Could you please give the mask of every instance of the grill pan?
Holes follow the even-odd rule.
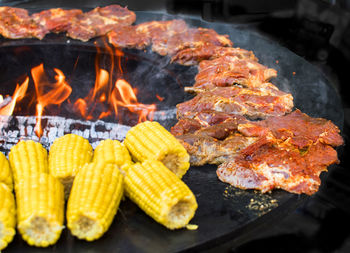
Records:
[[[216,175],[216,166],[206,165],[198,167],[191,167],[183,179],[189,186],[196,196],[199,207],[194,218],[190,223],[199,225],[198,230],[190,231],[185,229],[174,231],[170,231],[155,222],[141,211],[138,207],[128,200],[122,201],[119,211],[107,233],[100,239],[92,243],[81,241],[71,236],[68,229],[64,230],[57,244],[49,248],[41,249],[30,247],[17,235],[14,240],[4,252],[109,252],[178,252],[188,250],[203,250],[224,243],[229,240],[234,240],[241,243],[265,227],[275,224],[284,216],[298,207],[307,197],[303,195],[298,195],[275,189],[272,193],[262,194],[252,190],[243,191],[232,187],[219,181]],[[344,117],[340,98],[333,86],[319,70],[302,58],[294,54],[287,49],[242,26],[219,23],[208,23],[197,19],[147,12],[136,12],[138,23],[147,21],[180,18],[184,19],[190,26],[211,28],[220,34],[228,34],[236,47],[252,50],[262,64],[278,70],[278,77],[271,81],[281,90],[293,94],[295,107],[313,117],[320,117],[332,120],[341,130],[343,125]],[[81,48],[92,47],[92,42],[84,43],[68,39],[63,35],[50,35],[42,41],[28,39],[24,40],[12,40],[0,39],[0,54],[6,54],[6,48],[23,46],[58,45]],[[188,75],[188,67],[178,66],[169,66],[169,59],[150,53],[138,53],[132,50],[126,52],[145,55],[156,62],[162,61],[161,68],[170,68],[171,72],[183,86],[192,86],[196,72],[192,69]],[[191,98],[187,94],[180,93],[184,100]],[[174,123],[174,119],[169,119],[167,129]],[[176,105],[164,105],[169,108]],[[165,88],[167,83],[162,84]]]

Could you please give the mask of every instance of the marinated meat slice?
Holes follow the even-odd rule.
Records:
[[[137,25],[136,24],[137,31],[142,33],[146,36],[151,39],[157,39],[174,35],[174,34],[183,32],[188,29],[188,27],[184,20],[177,19],[173,20],[153,21],[141,23]]]
[[[76,16],[83,14],[82,10],[78,9],[65,10],[60,8],[52,8],[54,9],[50,9],[42,11],[38,13],[34,13],[32,16],[33,20],[37,23],[46,28],[48,31],[58,33],[62,32],[66,32],[67,30],[70,26]]]
[[[108,33],[108,37],[109,43],[115,46],[116,47],[128,48],[145,49],[150,43],[150,39],[146,37],[143,33],[137,31],[136,26],[122,26],[115,29]]]
[[[194,87],[200,88],[209,89],[214,86],[231,86],[235,84],[240,84],[246,87],[258,87],[265,83],[272,78],[277,76],[277,71],[273,69],[267,67],[253,60],[247,59],[240,59],[235,56],[222,56],[212,60],[205,60],[200,62],[198,69],[198,73],[195,78],[195,82]]]
[[[115,5],[111,5],[103,7],[98,7],[94,9],[97,12],[102,16],[112,20],[116,22],[121,25],[129,25],[133,24],[136,20],[136,15],[133,11],[129,11],[127,7],[121,7],[120,5],[114,4]]]
[[[198,130],[202,128],[202,124],[198,121],[194,119],[180,119],[171,129],[171,133],[175,136],[183,135],[189,133],[193,133]]]
[[[239,131],[246,136],[259,136],[266,135],[269,131],[274,138],[276,138],[286,143],[287,142],[301,149],[309,146],[314,143],[319,142],[333,146],[338,146],[343,145],[344,141],[340,134],[339,128],[330,121],[322,118],[313,118],[303,113],[299,110],[296,110],[282,117],[270,117],[262,121],[250,122],[247,124],[242,124],[237,127]]]
[[[49,31],[39,24],[34,21],[29,15],[27,10],[19,8],[7,7],[0,7],[0,34],[4,37],[12,39],[31,38],[36,37],[34,38],[43,39],[44,37]]]
[[[234,120],[238,126],[238,124],[242,124],[247,122],[246,118],[240,115],[234,115],[221,112],[209,111],[203,111],[205,112],[196,113],[192,118],[188,118],[180,119],[171,129],[171,133],[176,136],[194,132],[200,129],[219,124],[229,120]]]
[[[290,192],[299,194],[304,193],[310,195],[314,193],[318,190],[320,184],[320,180],[319,176],[321,172],[327,170],[327,166],[338,162],[337,152],[330,146],[317,142],[311,146],[306,152],[301,152],[297,149],[284,149],[270,143],[262,146],[249,155],[238,155],[231,161],[223,163],[218,167],[217,174],[220,180],[242,189],[256,189],[265,192],[269,191],[275,188],[283,189]]]
[[[177,115],[178,119],[185,118],[192,118],[195,113],[209,110],[219,112],[223,112],[229,114],[234,114],[243,115],[253,119],[260,118],[264,118],[268,116],[284,115],[292,110],[293,106],[293,99],[291,95],[278,90],[264,90],[243,88],[235,86],[229,87],[217,87],[213,90],[201,92],[197,96],[190,100],[177,105]]]
[[[206,45],[199,47],[192,47],[181,50],[176,53],[171,59],[171,61],[183,65],[187,66],[192,65],[196,65],[203,60],[211,60],[223,56],[234,56],[240,59],[247,59],[255,61],[259,61],[255,56],[252,51],[247,50],[239,48],[227,47],[217,46],[209,44],[210,45]]]
[[[232,121],[228,121],[223,123],[198,130],[193,133],[187,133],[175,137],[183,144],[190,156],[190,161],[191,165],[198,166],[208,163],[211,164],[220,164],[226,161],[232,160],[243,149],[254,143],[258,139],[255,137],[246,137],[236,133],[236,122]]]
[[[186,48],[194,48],[201,47],[209,45],[220,46],[231,46],[234,44],[229,40],[228,35],[219,35],[213,29],[199,28],[190,28],[180,33],[175,33],[169,37],[165,37],[157,38],[152,40],[152,50],[157,53],[161,55],[169,55],[171,56],[175,54],[179,51]]]
[[[136,32],[142,34],[145,38],[145,39],[150,41],[153,43],[156,41],[165,41],[170,37],[178,33],[181,33],[188,29],[188,27],[184,20],[176,19],[175,20],[155,21],[146,22],[136,25]]]
[[[136,17],[135,13],[129,10],[118,5],[111,5],[102,8],[98,7],[86,13],[77,16],[71,24],[66,35],[74,39],[78,39],[83,41],[87,41],[94,37],[101,36],[106,34],[110,31],[116,29],[121,26],[130,25],[135,21]]]

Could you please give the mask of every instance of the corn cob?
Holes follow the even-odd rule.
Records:
[[[12,241],[15,234],[15,226],[16,222],[15,215],[15,200],[11,190],[8,188],[6,184],[0,182],[0,252]]]
[[[49,170],[50,174],[59,179],[64,186],[65,192],[65,196],[68,197],[74,178],[77,173],[82,166],[91,161],[93,153],[92,148],[88,140],[80,136],[73,134],[67,134],[55,140],[50,149],[49,156]]]
[[[0,182],[4,183],[10,188],[11,192],[13,188],[13,184],[12,173],[9,164],[9,163],[6,157],[3,153],[0,152]]]
[[[48,169],[47,152],[45,148],[39,143],[30,140],[28,141],[21,141],[17,144],[11,148],[11,150],[9,154],[9,158],[10,164],[12,171],[15,184],[18,182],[18,179],[23,179],[34,173],[48,173]]]
[[[179,179],[176,175],[169,170],[159,161],[146,160],[142,164],[138,163],[131,165],[125,177],[125,194],[144,211],[155,220],[170,229],[176,229],[185,227],[194,215],[197,208],[197,203],[194,195],[184,182]]]
[[[189,156],[186,150],[175,137],[159,124],[160,123],[147,121],[135,126],[129,130],[124,141],[124,143],[135,160],[139,162],[142,162],[148,159],[161,161],[164,165],[176,174],[180,178],[186,173],[190,165],[189,162]]]
[[[63,185],[55,178],[49,174],[45,173],[34,173],[16,183],[15,188],[18,215],[17,218],[18,229],[24,240],[30,245],[40,247],[46,247],[55,243],[59,238],[63,228],[64,210],[64,194]]]
[[[87,164],[81,169],[74,180],[67,207],[67,225],[73,235],[81,239],[89,241],[95,240],[101,237],[108,229],[111,224],[119,206],[123,193],[123,177],[117,166],[111,163],[99,163],[101,162]]]
[[[99,162],[112,163],[116,165],[122,170],[124,169],[122,168],[127,168],[129,167],[125,165],[129,165],[132,163],[130,155],[126,147],[121,143],[117,140],[112,140],[108,139],[100,142],[98,146],[96,148],[94,152],[93,161],[94,163]]]

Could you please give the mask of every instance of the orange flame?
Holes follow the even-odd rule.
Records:
[[[139,103],[137,99],[136,95],[133,89],[130,84],[126,81],[122,79],[118,79],[115,84],[115,88],[112,93],[112,102],[116,116],[118,113],[118,106],[126,107],[130,111],[139,115],[138,122],[149,120],[153,120],[153,115],[156,108],[156,104],[150,104],[150,105]]]
[[[80,98],[75,101],[74,106],[75,111],[79,113],[84,118],[90,120],[96,117],[100,119],[111,116],[112,112],[109,108],[113,108],[116,117],[118,115],[118,107],[124,107],[139,116],[138,121],[140,122],[153,119],[153,114],[156,109],[155,104],[150,105],[146,105],[138,102],[136,95],[138,93],[136,88],[133,89],[129,83],[122,79],[118,79],[113,86],[114,69],[117,73],[117,77],[123,75],[122,63],[121,58],[123,56],[123,52],[117,49],[113,49],[107,44],[104,45],[110,57],[110,66],[109,70],[104,69],[99,66],[100,62],[101,49],[96,42],[97,54],[95,60],[95,67],[96,75],[95,84],[93,88],[85,98]],[[98,107],[100,112],[98,116],[93,116]],[[102,102],[105,106],[101,107]],[[116,63],[118,67],[114,67]]]
[[[79,98],[74,102],[73,107],[82,117],[88,120],[95,119],[100,119],[111,116],[114,112],[115,116],[121,117],[118,110],[123,107],[138,116],[138,122],[149,120],[153,120],[154,111],[156,110],[156,104],[143,104],[138,101],[137,96],[137,89],[132,87],[127,81],[123,79],[122,56],[124,55],[122,51],[112,47],[105,43],[104,47],[107,51],[110,60],[109,69],[105,69],[100,67],[101,48],[97,46],[97,54],[95,60],[96,79],[93,87],[85,98]],[[42,116],[49,105],[60,105],[67,100],[71,93],[72,89],[66,80],[66,77],[61,70],[54,68],[55,76],[53,82],[45,72],[43,63],[31,69],[31,74],[33,81],[36,95],[29,104],[31,109],[31,103],[35,103],[37,121],[34,130],[39,139],[43,135],[42,124]],[[25,97],[28,88],[29,80],[28,76],[21,85],[17,85],[12,97],[7,96],[3,97],[0,93],[0,115],[12,115],[15,109],[16,104]],[[164,99],[160,95],[155,96],[161,101]],[[78,58],[73,69],[75,69],[78,61]],[[69,99],[67,104],[72,105]]]
[[[19,86],[18,83],[12,97],[11,101],[0,109],[0,115],[12,115],[13,112],[17,101],[20,101],[24,97],[28,87],[29,80],[28,76],[23,83]],[[1,100],[0,103],[3,102],[3,96],[1,96]]]
[[[54,68],[56,74],[55,78],[56,82],[53,83],[49,81],[47,76],[45,74],[43,64],[40,64],[39,66],[32,68],[31,72],[35,87],[37,98],[36,113],[37,117],[37,121],[36,125],[34,129],[38,137],[42,136],[41,120],[45,107],[51,104],[59,105],[67,99],[71,93],[72,89],[66,81],[65,76],[61,70]],[[44,91],[49,90],[48,93]]]

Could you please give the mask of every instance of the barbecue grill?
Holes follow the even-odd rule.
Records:
[[[186,250],[204,250],[210,248],[229,248],[250,240],[266,228],[294,210],[303,203],[308,203],[305,196],[299,196],[276,190],[270,195],[262,195],[252,191],[241,191],[218,183],[215,173],[215,166],[207,166],[197,169],[192,169],[184,179],[197,196],[200,205],[193,223],[201,225],[197,231],[168,231],[153,222],[134,205],[126,200],[108,233],[101,239],[93,243],[87,243],[75,240],[66,229],[56,246],[43,250],[49,252],[69,250],[80,253],[89,250],[94,252],[143,250],[150,251],[165,251],[174,252]],[[278,70],[279,74],[275,82],[279,89],[293,93],[295,107],[314,117],[328,118],[342,129],[344,116],[340,97],[334,87],[317,68],[272,40],[255,32],[243,25],[234,25],[217,22],[208,23],[200,19],[181,16],[191,26],[212,28],[222,34],[229,34],[235,45],[246,49],[253,50],[262,63]],[[46,67],[63,69],[72,86],[78,92],[72,96],[83,97],[93,85],[96,78],[94,64],[99,47],[101,65],[109,66],[111,58],[104,43],[98,39],[85,43],[71,40],[62,35],[50,35],[42,41],[32,40],[19,40],[13,41],[2,39],[0,46],[1,94],[12,94],[16,83],[21,82],[32,67],[44,62]],[[183,87],[192,85],[196,72],[195,68],[170,64],[169,59],[148,51],[130,50],[123,50],[124,54],[121,58],[123,69],[123,78],[137,88],[140,102],[144,104],[156,103],[157,109],[153,117],[169,129],[176,121],[175,114],[175,104],[188,99],[192,96],[183,92]],[[116,121],[113,117],[102,120],[86,120],[77,116],[68,108],[61,108],[58,116],[54,113],[43,118],[43,134],[40,141],[48,147],[56,137],[69,132],[74,132],[84,136],[94,143],[107,137],[122,140],[128,128],[136,123],[137,119],[127,110],[122,111],[120,120]],[[35,108],[25,108],[19,115],[0,119],[1,132],[5,134],[1,137],[3,152],[8,152],[10,147],[21,138],[39,139],[34,132],[35,118],[32,113]],[[339,185],[333,177],[343,171],[336,166],[332,166],[319,195],[328,201],[326,191],[334,191]],[[171,19],[176,16],[170,14],[138,11],[137,16],[137,23],[152,20]],[[8,252],[34,251],[38,249],[28,247],[18,236],[8,248]],[[29,5],[36,11],[46,7],[23,3],[23,7]],[[121,56],[112,55],[116,59]],[[156,95],[163,99],[157,100]]]

